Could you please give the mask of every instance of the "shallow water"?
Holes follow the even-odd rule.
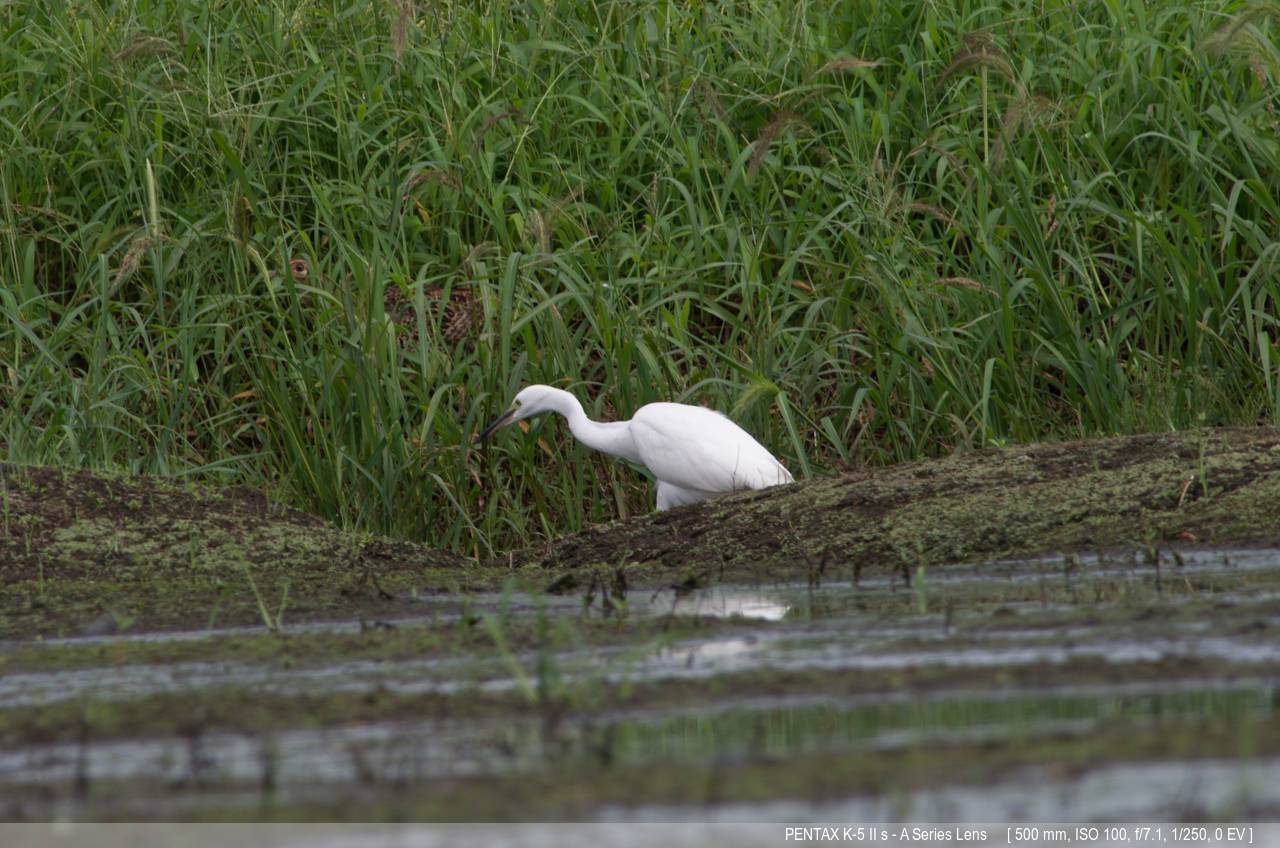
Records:
[[[362,691],[374,686],[398,694],[497,692],[519,688],[522,680],[511,673],[513,667],[529,671],[540,663],[552,666],[569,682],[633,682],[699,678],[756,671],[809,671],[848,672],[929,667],[976,668],[1057,665],[1091,659],[1117,665],[1180,659],[1229,662],[1239,665],[1280,663],[1280,643],[1254,634],[1216,635],[1194,621],[1141,627],[1126,622],[1044,630],[1011,629],[960,634],[926,616],[909,623],[889,623],[870,616],[848,615],[811,621],[760,617],[775,624],[754,632],[637,646],[580,648],[545,654],[524,651],[508,656],[343,660],[316,666],[291,668],[245,662],[198,661],[161,664],[133,664],[0,675],[0,710],[86,698],[113,700],[196,690],[239,687],[277,696]],[[751,609],[782,610],[786,593],[779,593],[774,607],[764,606],[755,590],[739,595],[728,587],[715,600],[727,608],[726,598],[751,598]],[[1280,628],[1280,618],[1257,619],[1273,629]]]
[[[838,613],[853,604],[914,590],[944,595],[951,587],[986,587],[997,592],[1012,586],[1037,586],[1051,581],[1059,586],[1084,587],[1100,581],[1119,581],[1143,585],[1191,577],[1215,576],[1229,578],[1280,571],[1280,551],[1269,549],[1231,549],[1221,550],[1160,551],[1154,558],[1146,556],[1105,557],[1093,554],[940,566],[927,569],[922,575],[857,577],[831,574],[815,584],[802,583],[749,585],[718,584],[695,590],[635,590],[624,600],[627,615],[666,615],[756,619],[774,621],[789,617]],[[601,600],[566,595],[513,592],[476,593],[462,597],[427,592],[411,599],[427,612],[379,620],[328,620],[287,623],[281,630],[288,634],[352,634],[380,626],[423,627],[451,624],[466,616],[493,614],[524,619],[541,615],[563,616],[585,612],[605,615]],[[213,628],[51,638],[36,642],[0,641],[0,647],[47,645],[180,642],[270,633],[266,626],[231,626]],[[1225,594],[1224,599],[1255,600],[1280,597],[1280,588],[1267,593]],[[1063,606],[1039,601],[1039,609]]]
[[[0,784],[60,786],[80,785],[90,799],[96,786],[138,780],[142,803],[150,786],[151,801],[181,812],[184,801],[173,798],[174,787],[198,788],[198,805],[221,793],[243,794],[244,788],[269,785],[273,803],[293,798],[341,797],[354,784],[418,784],[432,780],[547,768],[576,759],[606,757],[618,767],[654,763],[792,756],[809,752],[910,750],[916,747],[1085,734],[1100,720],[1150,721],[1192,717],[1230,721],[1272,715],[1277,709],[1276,688],[1261,681],[1227,691],[1203,692],[1194,687],[1130,686],[1118,691],[1095,688],[1091,693],[1038,693],[992,697],[976,693],[905,700],[873,697],[849,699],[777,698],[709,703],[691,711],[652,709],[572,717],[551,733],[537,716],[518,720],[440,720],[425,722],[383,722],[257,734],[209,733],[188,736],[30,746],[0,752]],[[924,803],[941,810],[933,794]]]
[[[1108,822],[1249,821],[1266,820],[1280,809],[1280,758],[1257,761],[1167,761],[1105,766],[1073,779],[1060,779],[1042,769],[1025,771],[1004,782],[978,787],[956,786],[921,790],[890,797],[865,796],[820,803],[786,801],[747,805],[725,804],[710,808],[661,807],[641,808],[612,807],[601,810],[600,819],[663,822],[693,818],[704,821],[867,822]]]
[[[1126,728],[1139,737],[1169,733],[1169,760],[1110,764],[1107,756],[1069,775],[1041,772],[1028,781],[997,771],[928,786],[898,785],[878,795],[850,792],[841,800],[773,800],[744,807],[728,800],[692,810],[645,803],[643,793],[624,807],[604,803],[592,814],[607,818],[749,816],[798,821],[918,818],[982,821],[1037,817],[1047,821],[1171,815],[1188,780],[1216,782],[1205,798],[1211,815],[1240,801],[1226,788],[1245,785],[1248,803],[1280,805],[1275,795],[1249,788],[1276,770],[1275,749],[1280,671],[1280,551],[1227,551],[1115,560],[1082,557],[937,568],[900,577],[794,585],[716,585],[690,591],[633,591],[606,613],[624,634],[629,622],[721,621],[696,638],[653,636],[600,645],[578,640],[554,649],[501,651],[483,640],[453,656],[309,657],[303,662],[220,660],[219,640],[268,635],[257,627],[48,640],[37,654],[101,645],[103,663],[6,672],[0,664],[0,713],[77,704],[85,717],[163,697],[215,703],[228,692],[259,700],[368,694],[457,699],[442,717],[312,722],[304,715],[287,728],[198,729],[179,737],[126,729],[44,744],[10,744],[0,751],[0,783],[10,788],[9,816],[176,816],[261,805],[336,803],[358,789],[363,802],[441,782],[615,770],[801,763],[814,756],[1019,749]],[[461,598],[421,597],[424,613],[386,623],[400,633],[427,632],[483,618],[499,630],[509,622],[597,620],[606,615],[597,599],[506,592]],[[1178,758],[1201,726],[1250,734],[1207,761]],[[110,646],[184,644],[205,659],[111,661]],[[289,625],[290,640],[365,633],[369,622],[333,621]],[[470,717],[466,700],[483,694],[513,698],[510,716]],[[640,685],[651,693],[635,708],[608,703]],[[1114,788],[1138,778],[1147,781],[1141,793]],[[869,691],[847,694],[864,676],[877,682]],[[916,679],[932,681],[925,692],[908,685]],[[664,685],[683,694],[667,703]]]

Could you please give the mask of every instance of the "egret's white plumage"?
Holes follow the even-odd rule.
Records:
[[[663,510],[741,489],[758,489],[794,481],[790,472],[746,431],[720,413],[702,407],[676,403],[651,403],[640,408],[630,420],[617,422],[595,422],[587,417],[580,402],[571,393],[545,385],[530,385],[518,393],[509,409],[476,438],[481,441],[501,426],[545,412],[556,412],[565,418],[573,435],[584,445],[647,467],[657,481],[657,509]]]

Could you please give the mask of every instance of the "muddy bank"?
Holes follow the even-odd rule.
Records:
[[[727,575],[776,579],[853,578],[878,570],[909,573],[920,565],[1065,552],[1148,548],[1193,543],[1203,545],[1276,544],[1280,534],[1273,507],[1280,495],[1280,431],[1272,428],[1233,428],[982,450],[941,459],[858,471],[606,525],[518,554],[516,560],[571,572],[587,566],[643,564],[678,581],[697,583]]]
[[[216,488],[166,479],[114,476],[97,472],[2,465],[0,477],[0,638],[28,638],[41,635],[103,635],[137,628],[209,626],[230,622],[267,623],[332,613],[380,613],[399,596],[426,589],[468,590],[474,561],[424,546],[363,538],[337,531],[317,518],[273,503],[261,493],[244,487]]]
[[[937,460],[848,473],[602,526],[484,564],[418,544],[362,538],[336,531],[315,517],[281,507],[255,491],[60,469],[0,466],[0,592],[0,638],[107,634],[135,629],[278,623],[338,615],[379,617],[410,613],[423,593],[493,591],[508,586],[588,597],[621,597],[639,587],[668,586],[691,588],[720,581],[851,580],[887,573],[910,577],[920,566],[1054,552],[1277,543],[1280,531],[1271,511],[1280,493],[1280,430],[1251,427],[985,450]]]
[[[948,799],[1010,792],[1008,804],[1079,822],[1118,816],[1112,798],[1139,799],[1121,818],[1258,817],[1276,810],[1280,743],[1280,648],[1280,554],[1270,510],[1280,488],[1280,432],[1260,428],[1017,448],[837,476],[602,527],[487,565],[411,544],[351,537],[248,491],[33,468],[2,468],[0,639],[0,694],[0,819],[125,819],[683,818],[768,807],[788,821],[850,808],[889,818],[927,813]],[[1202,807],[1186,808],[1184,775],[1211,775],[1223,788]],[[1140,781],[1144,794],[1089,789],[1120,778]]]

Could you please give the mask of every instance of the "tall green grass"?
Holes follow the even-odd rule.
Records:
[[[736,2],[467,3],[137,0],[0,6],[0,438],[4,459],[211,477],[277,487],[289,500],[348,526],[402,535],[481,555],[652,506],[652,493],[635,472],[575,447],[557,422],[540,422],[475,453],[467,438],[525,382],[549,382],[574,390],[597,416],[625,416],[648,400],[677,399],[725,409],[803,475],[1001,442],[1275,420],[1280,412],[1277,306],[1280,250],[1277,6],[1241,3]],[[447,344],[435,292],[469,291],[480,306],[472,338]],[[383,311],[388,286],[417,306],[415,343]]]

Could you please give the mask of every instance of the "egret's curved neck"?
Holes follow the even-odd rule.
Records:
[[[577,440],[590,448],[635,462],[640,461],[629,427],[629,422],[597,422],[588,418],[581,404],[575,396],[566,391],[554,389],[549,397],[549,409],[558,413],[565,418],[572,433]]]

